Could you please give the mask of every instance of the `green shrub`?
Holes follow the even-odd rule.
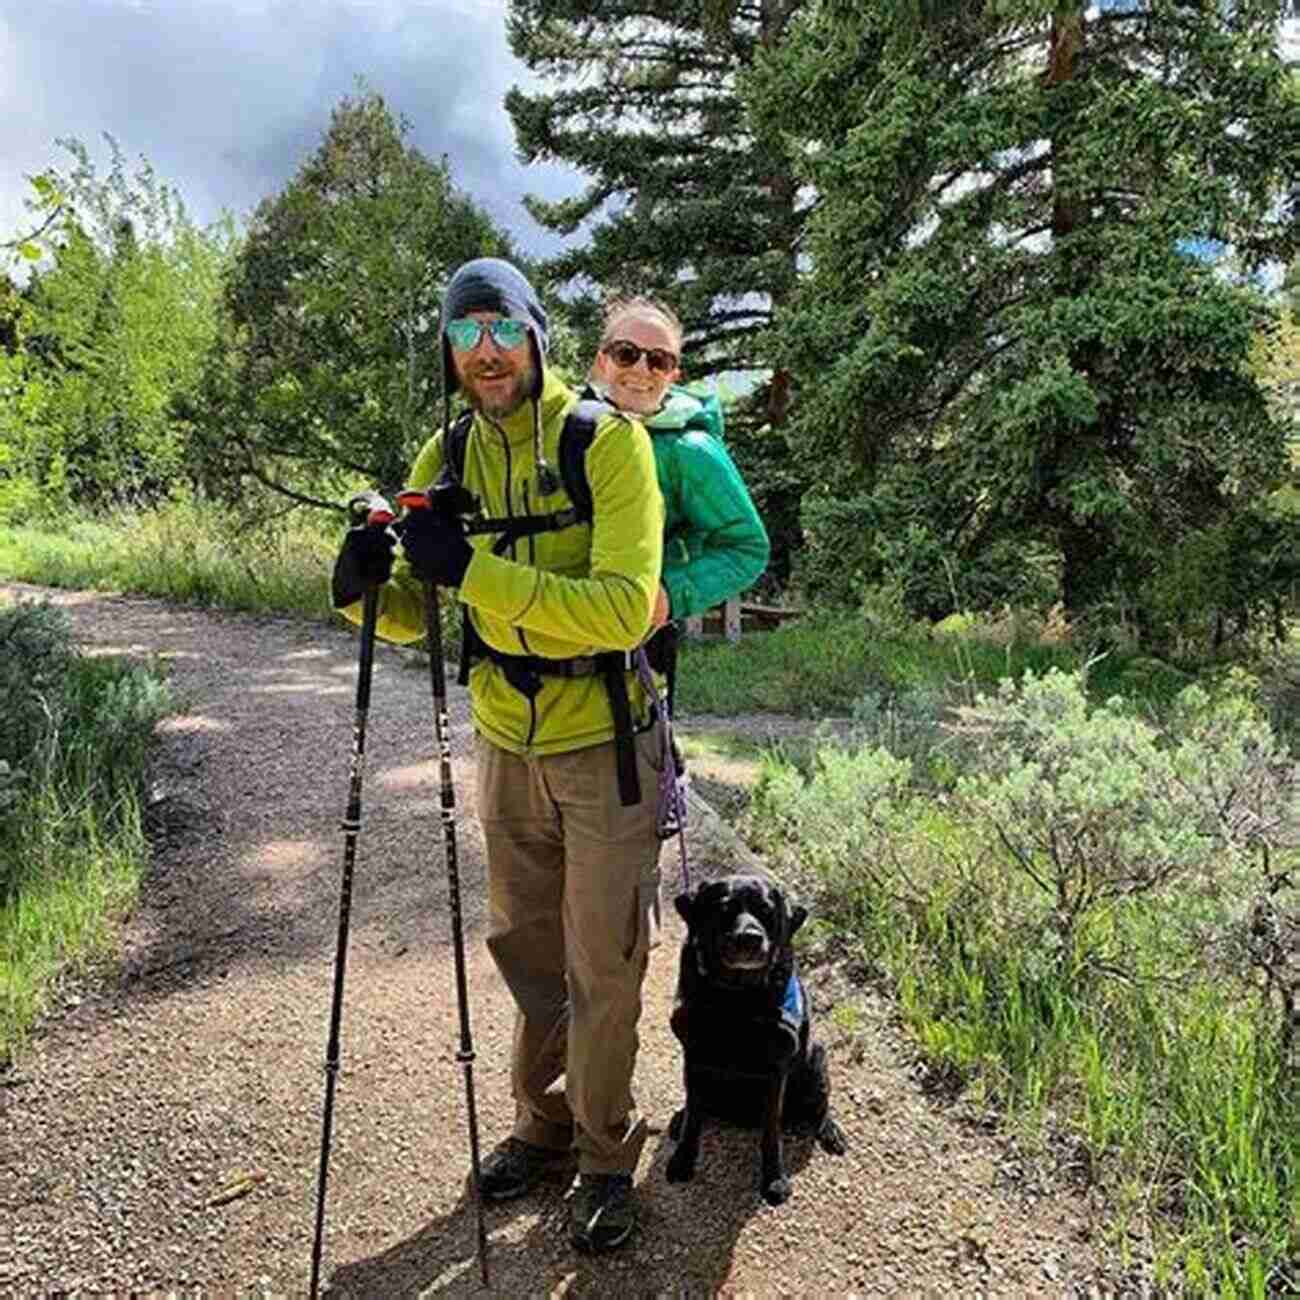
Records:
[[[862,590],[880,581],[881,565],[876,546],[879,510],[872,496],[839,498],[806,491],[800,507],[800,522],[804,544],[793,552],[792,581],[808,600],[821,604],[849,607],[857,604]]]
[[[1212,911],[1221,920],[1243,900],[1254,847],[1278,827],[1276,812],[1287,804],[1279,750],[1267,726],[1239,694],[1213,698],[1198,686],[1183,690],[1165,727],[1146,722],[1118,697],[1094,706],[1085,693],[1081,674],[1052,671],[1041,677],[1028,673],[960,711],[962,732],[979,746],[982,768],[959,779],[955,793],[966,815],[986,828],[991,847],[1002,848],[1001,861],[1036,885],[1065,950],[1072,946],[1081,918],[1124,897],[1151,894],[1171,921],[1180,916],[1203,929]]]
[[[44,1005],[61,969],[80,961],[106,939],[108,919],[131,900],[147,849],[141,827],[140,796],[148,749],[155,724],[169,706],[166,688],[145,666],[104,657],[82,657],[76,654],[67,617],[47,604],[23,604],[0,608],[0,681],[8,706],[0,763],[0,1061],[13,1052]]]
[[[1294,1256],[1294,1189],[1300,1185],[1300,1089],[1295,1071],[1300,1000],[1300,891],[1290,880],[1300,860],[1289,845],[1300,822],[1294,766],[1240,675],[1180,692],[1158,721],[1129,701],[1092,699],[1081,673],[1027,673],[955,711],[964,746],[953,759],[963,769],[951,795],[925,796],[916,788],[917,765],[879,745],[848,747],[825,741],[805,771],[772,756],[751,807],[752,833],[813,900],[820,944],[847,947],[890,982],[933,1078],[1006,1108],[1015,1121],[1067,1142],[1119,1208],[1126,1187],[1144,1186],[1159,1236],[1161,1274],[1194,1295],[1239,1294]]]
[[[864,747],[878,746],[892,755],[906,758],[913,764],[913,780],[925,777],[934,785],[943,786],[955,779],[960,748],[945,723],[953,706],[953,694],[938,687],[920,686],[891,692],[867,689],[854,701],[851,712],[854,742]]]
[[[802,548],[796,552],[792,581],[808,598],[822,604],[849,606],[858,604],[864,592],[879,585],[897,590],[910,617],[935,620],[960,609],[994,610],[1002,606],[1048,606],[1059,598],[1059,559],[1051,549],[1032,538],[994,540],[975,555],[961,553],[925,520],[929,510],[897,485],[848,498],[807,491],[801,503]]]
[[[0,819],[4,816],[6,811],[16,803],[22,792],[22,787],[28,775],[21,769],[13,768],[7,760],[0,759]]]
[[[1286,742],[1293,754],[1300,756],[1300,636],[1293,636],[1291,640],[1275,647],[1262,658],[1257,670],[1260,684],[1260,701],[1276,734]]]
[[[1189,657],[1217,654],[1234,643],[1239,650],[1268,639],[1284,640],[1286,619],[1296,617],[1300,574],[1300,518],[1269,503],[1231,512],[1223,521],[1191,535],[1149,567],[1149,574],[1138,595],[1149,644]]]
[[[40,486],[30,478],[20,475],[7,474],[0,478],[0,526],[21,523],[37,517],[45,504]]]
[[[0,728],[0,757],[19,769],[30,762],[40,738],[58,723],[68,674],[76,657],[70,621],[64,612],[46,602],[24,601],[0,608],[0,697],[5,700],[4,726]]]

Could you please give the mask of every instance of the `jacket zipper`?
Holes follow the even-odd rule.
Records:
[[[509,440],[504,431],[495,421],[490,421],[500,436],[505,450],[506,466],[504,480],[506,517],[511,519],[515,518],[511,490],[513,465]],[[530,716],[528,732],[525,742],[526,748],[531,749],[537,728],[537,714],[535,696],[528,697]],[[522,628],[515,631],[525,654],[532,654]],[[510,559],[517,560],[516,550],[517,538],[510,543]],[[526,485],[523,490],[523,514],[528,516],[527,499],[527,490]],[[530,560],[533,552],[530,538]]]
[[[530,712],[530,725],[526,744],[531,748],[535,734],[538,720],[535,696],[529,696]],[[529,564],[536,568],[535,547],[535,538],[531,535],[527,538],[528,548]],[[531,517],[528,499],[528,489],[526,483],[522,489],[522,504],[524,517]],[[521,642],[527,652],[531,653],[524,630],[519,629],[518,634]]]

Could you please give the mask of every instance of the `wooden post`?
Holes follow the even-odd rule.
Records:
[[[740,639],[742,630],[741,607],[739,597],[726,601],[724,609],[724,633],[728,642],[735,642]]]
[[[685,621],[685,629],[687,637],[697,638],[701,636],[703,631],[703,617],[699,615],[688,617]]]

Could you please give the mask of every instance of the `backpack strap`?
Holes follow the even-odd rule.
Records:
[[[559,446],[559,456],[561,479],[575,511],[579,522],[592,523],[594,511],[593,501],[585,466],[585,456],[593,441],[598,423],[604,417],[614,413],[614,408],[607,403],[596,399],[582,399],[567,414],[562,431]]]
[[[460,414],[447,429],[444,445],[444,462],[450,468],[457,483],[463,483],[467,445],[473,422],[473,410],[467,409]]]

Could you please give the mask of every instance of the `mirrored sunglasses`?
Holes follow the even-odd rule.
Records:
[[[668,373],[675,369],[678,363],[678,357],[668,350],[660,348],[643,348],[628,340],[615,339],[606,344],[602,350],[620,368],[632,368],[644,356],[651,372]]]
[[[527,339],[528,327],[516,319],[504,318],[483,322],[469,317],[452,320],[446,327],[445,333],[453,349],[459,352],[471,351],[478,346],[485,332],[489,334],[496,346],[504,350],[509,350],[520,347]]]

